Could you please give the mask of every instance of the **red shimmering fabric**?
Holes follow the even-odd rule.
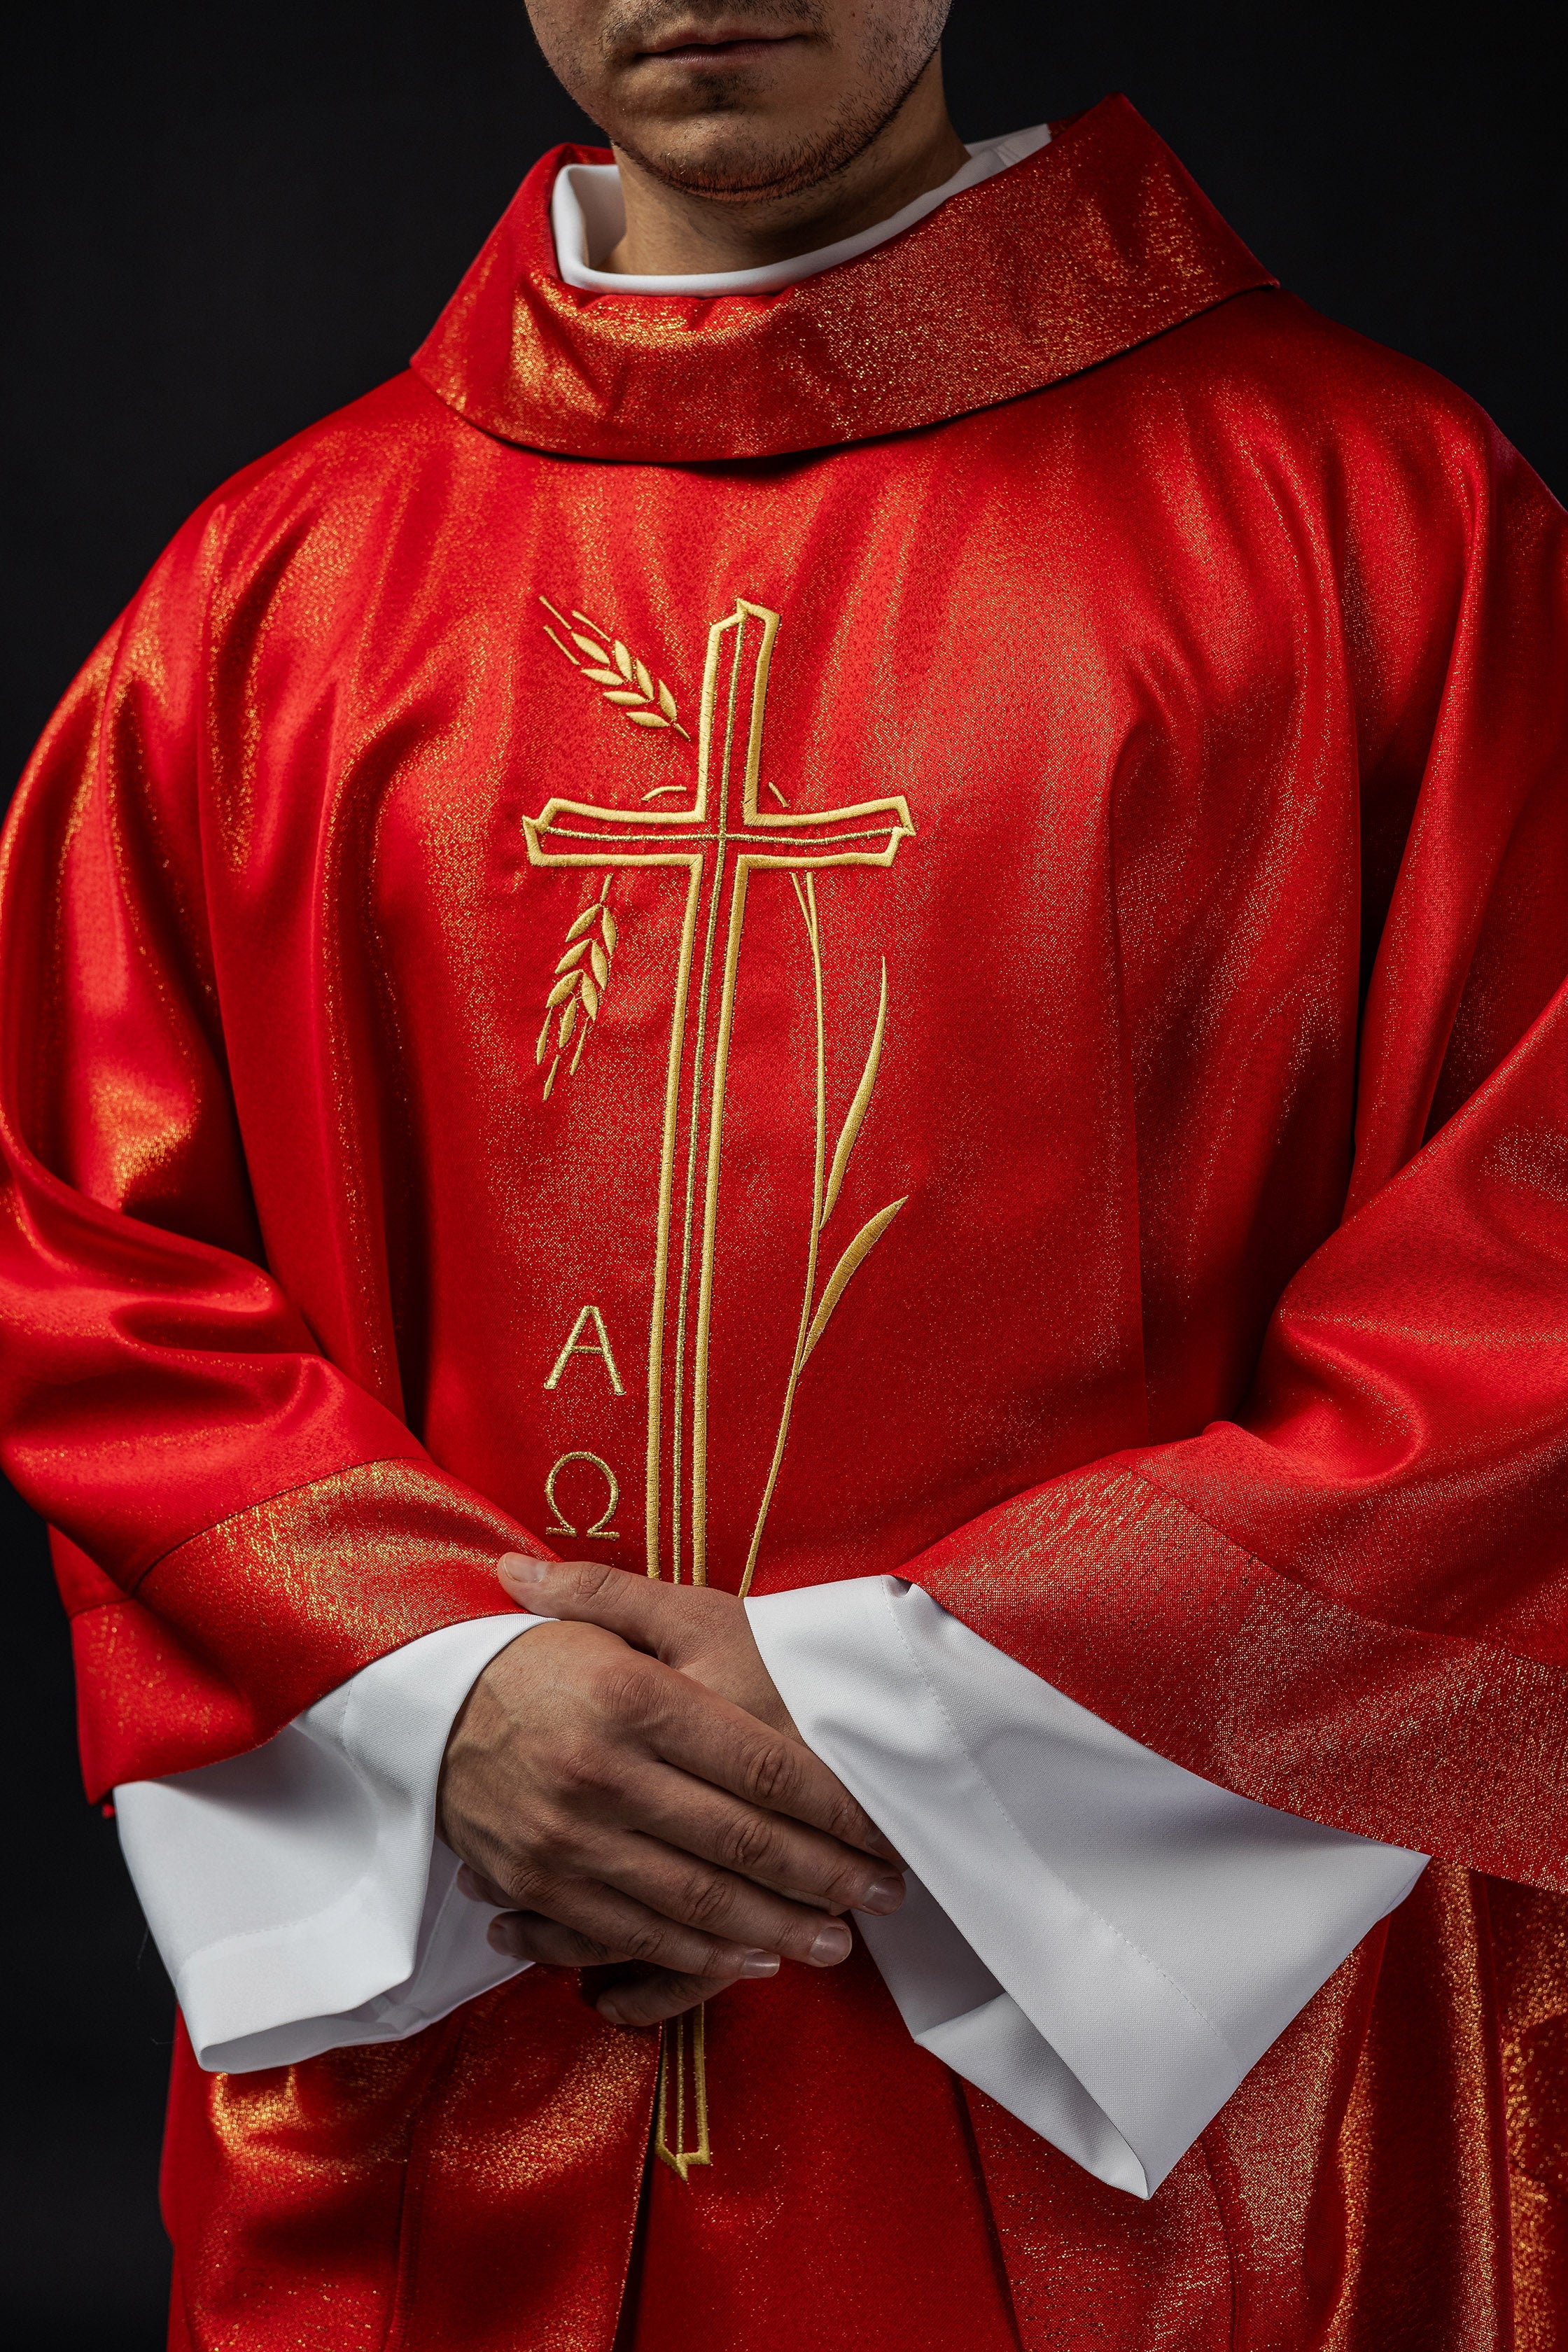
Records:
[[[762,302],[604,302],[563,289],[549,269],[542,168],[410,373],[247,469],[185,528],[61,709],[16,806],[0,874],[0,1293],[5,1467],[58,1530],[94,1785],[232,1755],[390,1646],[499,1604],[487,1563],[521,1538],[736,1589],[908,1571],[990,1639],[1133,1735],[1228,1787],[1438,1856],[1415,1895],[1308,2006],[1147,2207],[1098,2186],[910,2043],[868,1966],[735,1990],[710,2015],[710,2168],[647,2180],[653,2046],[605,2030],[566,1982],[528,1978],[409,2042],[224,2083],[176,2070],[168,2172],[184,2345],[208,2352],[411,2347],[1026,2347],[1028,2352],[1455,2352],[1562,2338],[1568,1390],[1565,1337],[1568,625],[1562,513],[1468,401],[1273,289],[1129,110],[1115,102],[864,261]]]
[[[612,161],[608,151],[562,147],[536,165],[413,365],[432,389],[482,428],[535,448],[575,456],[673,463],[770,456],[910,430],[1035,390],[1105,359],[1241,290],[1274,283],[1124,99],[1117,96],[1058,128],[1049,148],[946,203],[914,230],[844,266],[768,296],[677,297],[601,295],[566,286],[557,273],[546,207],[563,163]]]
[[[301,2065],[231,2077],[201,2074],[182,2032],[176,2051],[163,2184],[164,2211],[176,2248],[174,2347],[335,2347],[338,2352],[507,2352],[536,2345],[558,2352],[603,2352],[614,2336],[631,2248],[653,2098],[657,2044],[605,2026],[567,1976],[536,1971],[470,2003],[445,2022],[405,2042],[331,2053]]]

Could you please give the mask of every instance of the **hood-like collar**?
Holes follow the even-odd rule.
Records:
[[[1118,95],[1056,129],[1050,145],[979,185],[958,194],[890,243],[772,295],[704,297],[586,293],[560,279],[549,225],[550,194],[563,163],[610,160],[605,151],[562,146],[533,168],[412,363],[424,383],[468,421],[498,437],[544,451],[585,458],[675,463],[764,457],[906,431],[1016,397],[1107,360],[1242,291],[1275,284],[1131,104]]]

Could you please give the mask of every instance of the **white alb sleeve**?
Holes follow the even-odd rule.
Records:
[[[244,2073],[300,2060],[336,2047],[405,2038],[520,1970],[485,1940],[492,1912],[457,1892],[458,1859],[436,1834],[436,1795],[447,1736],[474,1681],[500,1651],[542,1619],[515,1612],[442,1628],[374,1661],[253,1752],[181,1775],[120,1785],[114,1795],[121,1847],[155,1942],[174,1984],[199,2064],[210,2071]]]
[[[857,1920],[912,2037],[1100,2179],[1147,2199],[1274,2040],[1368,1931],[1408,1895],[1428,1857],[1315,1824],[1224,1790],[1167,1760],[1097,1717],[954,1619],[919,1587],[888,1575],[789,1591],[746,1602],[761,1653],[800,1731],[908,1859],[913,1876],[901,1911]]]

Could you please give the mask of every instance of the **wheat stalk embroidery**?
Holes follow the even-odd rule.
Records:
[[[676,701],[665,680],[655,677],[645,663],[633,656],[624,643],[575,607],[570,620],[541,593],[539,600],[571,641],[570,646],[546,623],[543,632],[580,673],[601,689],[605,700],[618,708],[633,724],[646,730],[670,730],[689,743],[689,732],[679,721]],[[573,621],[583,623],[583,629],[574,628]]]
[[[786,1385],[773,1457],[738,1591],[743,1600],[749,1593],[787,1444],[794,1402],[801,1375],[852,1278],[903,1207],[908,1195],[888,1203],[862,1225],[839,1256],[819,1296],[816,1291],[820,1245],[870,1103],[881,1056],[888,1013],[887,964],[882,959],[877,1016],[861,1076],[843,1124],[829,1164],[826,1152],[826,1029],[821,938],[814,877],[808,871],[803,886],[798,875],[790,876],[805,928],[813,968],[816,1026],[816,1105],[813,1200],[805,1284],[795,1349]]]
[[[551,1057],[542,1097],[549,1100],[563,1056],[575,1033],[576,1042],[568,1067],[568,1076],[574,1074],[605,997],[618,934],[616,919],[605,901],[611,876],[606,873],[598,899],[580,912],[567,932],[565,950],[558,963],[547,1000],[544,1021],[536,1045],[536,1067]]]

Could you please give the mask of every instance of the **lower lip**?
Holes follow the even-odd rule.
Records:
[[[647,60],[692,66],[711,66],[717,64],[747,64],[764,60],[793,42],[794,36],[767,39],[753,38],[710,45],[696,45],[666,50],[642,53]]]

